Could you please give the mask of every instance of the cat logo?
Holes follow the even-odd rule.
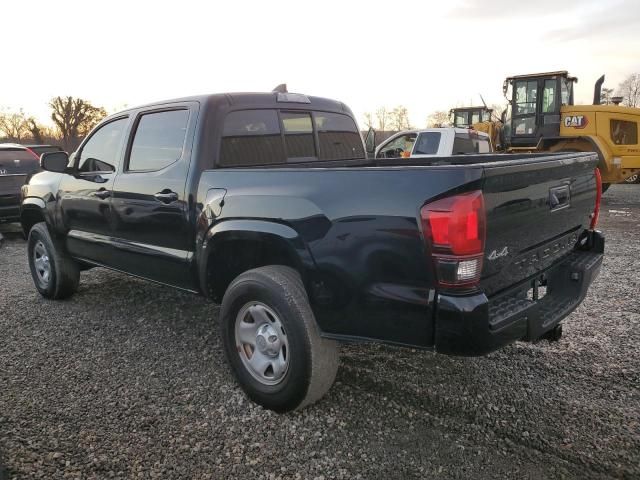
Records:
[[[564,117],[564,127],[581,128],[585,128],[588,123],[588,118],[583,115],[569,115]]]

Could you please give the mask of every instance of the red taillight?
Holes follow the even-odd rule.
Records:
[[[596,189],[596,200],[594,210],[591,216],[590,229],[594,230],[598,223],[600,207],[602,195],[602,183],[601,174],[598,168],[595,169]]]
[[[477,284],[480,278],[484,249],[486,217],[483,196],[481,190],[440,199],[424,205],[420,211],[423,232],[428,249],[433,259],[439,284],[446,287],[469,287]]]

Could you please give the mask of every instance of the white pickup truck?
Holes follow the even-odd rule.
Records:
[[[375,158],[418,158],[436,156],[447,156],[465,154],[492,153],[492,149],[489,136],[485,133],[476,131],[472,129],[456,128],[431,128],[422,130],[412,130],[399,132],[383,142],[375,149]]]

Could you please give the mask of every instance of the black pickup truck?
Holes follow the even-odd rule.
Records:
[[[59,151],[42,155],[40,172],[23,189],[21,222],[28,239],[28,256],[36,289],[47,298],[65,298],[77,291],[80,271],[98,265],[206,296],[223,305],[218,320],[227,358],[241,386],[254,401],[277,411],[298,409],[320,398],[332,385],[338,366],[338,341],[373,341],[430,349],[446,354],[481,355],[518,340],[531,341],[559,336],[559,324],[583,299],[602,263],[605,238],[595,229],[601,191],[594,153],[573,153],[542,155],[475,155],[418,159],[369,159],[351,111],[341,102],[283,92],[210,95],[162,102],[113,114],[94,129],[72,156]]]

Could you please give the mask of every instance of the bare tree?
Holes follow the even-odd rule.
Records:
[[[62,138],[62,142],[65,148],[70,151],[75,149],[81,140],[107,113],[104,108],[94,106],[89,102],[80,98],[69,97],[54,97],[49,104],[52,110],[51,118],[58,129]]]
[[[30,134],[33,143],[40,144],[54,143],[56,144],[60,142],[60,138],[56,136],[54,131],[50,128],[41,124],[33,117],[27,117],[27,128]]]
[[[366,112],[364,115],[364,124],[368,130],[368,128],[372,128],[374,124],[373,119],[373,114],[369,112]]]
[[[618,95],[623,97],[623,103],[629,107],[640,107],[640,74],[636,73],[628,76],[624,81],[619,84],[617,92]]]
[[[409,129],[411,128],[410,123],[408,111],[406,107],[402,106],[398,106],[393,109],[390,115],[390,123],[394,130],[399,131]]]
[[[606,105],[610,104],[611,97],[614,95],[614,89],[612,88],[602,88],[601,90],[600,99],[600,103]]]
[[[381,131],[385,131],[390,121],[390,113],[386,107],[381,107],[376,110],[375,114],[377,122],[378,129]]]
[[[18,112],[12,112],[6,111],[0,113],[0,130],[7,139],[8,141],[21,142],[24,137],[28,135],[29,132],[27,124],[27,119],[23,111],[19,110]]]
[[[448,111],[435,111],[428,116],[427,123],[427,127],[432,128],[436,128],[450,126],[450,117]]]

